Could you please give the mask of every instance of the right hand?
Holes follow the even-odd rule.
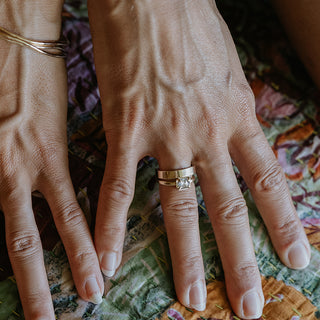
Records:
[[[101,300],[104,285],[97,257],[86,220],[77,202],[69,173],[68,164],[66,130],[67,100],[67,87],[65,62],[61,59],[44,56],[24,47],[0,40],[0,198],[0,205],[4,212],[5,218],[7,248],[17,283],[26,320],[49,319],[54,320],[55,317],[43,259],[42,247],[32,208],[31,193],[35,190],[40,191],[46,198],[52,211],[55,223],[64,244],[69,260],[75,284],[79,294],[83,299],[95,302]],[[10,31],[35,40],[54,40],[60,38],[62,1],[26,0],[9,0],[0,3],[1,26]]]

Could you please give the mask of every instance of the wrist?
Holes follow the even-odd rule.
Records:
[[[61,16],[63,0],[35,0],[31,1],[19,0],[0,1],[0,26],[14,33],[33,40],[57,40],[60,38],[61,26]]]

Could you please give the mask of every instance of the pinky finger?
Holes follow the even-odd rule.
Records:
[[[282,262],[292,269],[301,269],[306,267],[310,261],[310,250],[309,243],[296,211],[293,205],[289,189],[284,174],[261,129],[258,127],[250,134],[246,133],[246,136],[238,135],[236,146],[242,146],[233,148],[233,157],[245,180],[251,191],[255,201],[267,227],[274,246]]]

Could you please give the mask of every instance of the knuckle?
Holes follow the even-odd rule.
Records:
[[[264,137],[263,131],[262,131],[256,118],[255,117],[253,121],[253,118],[249,116],[247,118],[247,115],[244,119],[240,118],[239,117],[240,121],[236,129],[233,133],[231,137],[232,142],[235,146],[244,145],[260,145],[261,138],[265,138]]]
[[[101,229],[99,230],[102,236],[107,239],[109,240],[113,240],[118,238],[124,234],[125,227],[123,225],[116,223],[112,223],[108,224],[105,224],[100,227]]]
[[[96,255],[92,250],[88,249],[87,250],[83,250],[74,252],[74,251],[69,254],[69,258],[70,262],[71,263],[77,267],[82,267],[85,265],[92,264],[92,262],[96,260]]]
[[[119,108],[112,113],[112,117],[113,121],[110,121],[111,117],[104,117],[103,122],[103,126],[109,145],[118,148],[122,146],[135,146],[132,144],[138,140],[141,135],[139,133],[146,125],[144,106],[143,102],[141,102],[137,96],[132,96],[131,99],[125,99],[120,97],[117,102],[118,102]],[[121,124],[116,126],[115,124]]]
[[[57,166],[61,152],[62,148],[58,145],[46,140],[47,141],[41,141],[37,141],[39,147],[35,149],[32,155],[33,157],[33,162],[37,164],[39,167],[39,172],[43,175],[45,176],[52,175],[52,173],[57,172],[58,168],[60,169],[60,166]]]
[[[30,319],[40,319],[46,312],[51,311],[51,298],[48,292],[40,289],[35,289],[34,291],[27,293],[29,294],[25,297],[27,304],[31,306],[33,310],[29,310],[29,313]]]
[[[19,182],[18,183],[19,179],[18,173],[13,171],[8,168],[4,169],[6,170],[1,170],[1,190],[2,196],[5,196],[6,200],[6,202],[11,203],[15,203],[21,196],[20,192],[18,191]]]
[[[300,224],[300,222],[296,219],[289,219],[281,224],[277,224],[272,227],[274,231],[281,240],[282,238],[282,243],[285,244],[285,240],[290,241],[298,236],[299,236]]]
[[[104,191],[108,194],[108,198],[110,198],[116,201],[118,200],[122,201],[125,200],[131,200],[133,196],[133,186],[127,181],[129,180],[119,177],[115,178],[109,179],[103,183],[103,187]]]
[[[242,197],[226,201],[216,209],[215,220],[222,223],[223,224],[238,224],[243,221],[244,217],[246,220],[247,214],[247,208],[246,203]]]
[[[78,204],[74,202],[69,203],[65,204],[64,205],[60,207],[56,213],[57,218],[64,224],[72,225],[76,225],[80,224],[83,220],[83,215],[80,209]]]
[[[3,196],[5,197],[5,202],[10,205],[18,203],[18,202],[21,197],[20,189],[15,182],[11,180],[12,181],[7,181],[5,184],[5,191]]]
[[[253,190],[257,192],[269,192],[276,193],[284,190],[284,179],[283,172],[281,167],[278,163],[274,163],[274,164],[268,167],[266,171],[260,172],[254,177],[253,184]]]
[[[1,178],[5,184],[6,183],[9,182],[14,181],[17,175],[16,174],[16,170],[13,169],[11,165],[5,164],[4,164],[1,169]]]
[[[21,232],[17,232],[12,234],[8,234],[8,236],[7,245],[9,253],[15,257],[29,257],[35,254],[40,248],[40,238],[38,234],[30,232],[31,233]]]
[[[104,224],[99,226],[97,231],[95,235],[95,241],[97,244],[99,241],[102,247],[111,251],[115,249],[118,249],[122,244],[124,240],[125,230],[125,224],[115,223],[107,223],[109,224]]]
[[[259,274],[258,269],[256,263],[252,262],[248,262],[240,264],[236,264],[232,270],[231,275],[234,281],[237,283],[240,281],[242,283],[247,282],[251,282],[254,277],[259,277]]]
[[[198,215],[198,203],[196,199],[184,199],[182,200],[176,200],[173,202],[167,204],[164,208],[164,209],[168,214],[171,218],[182,219],[187,223],[189,221],[193,223]]]
[[[237,110],[242,120],[247,120],[253,118],[255,115],[255,98],[253,93],[248,83],[246,82],[241,82],[235,87],[234,92],[235,98],[238,103],[236,104],[237,108]]]
[[[69,177],[69,172],[63,162],[54,162],[56,163],[52,163],[48,164],[44,163],[43,168],[40,172],[41,181],[45,186],[49,187],[54,184],[55,186],[55,190],[60,193],[63,194],[65,191],[66,185],[66,181]]]
[[[250,86],[247,81],[243,81],[243,82],[238,83],[236,91],[238,95],[238,97],[241,103],[244,104],[252,106],[256,105],[255,104],[255,98],[252,90]]]
[[[182,267],[183,265],[183,270],[199,270],[198,266],[202,265],[203,258],[199,252],[195,252],[191,250],[189,250],[191,251],[181,257],[181,261],[179,261],[179,263]]]
[[[201,131],[199,131],[199,135],[203,133],[204,140],[206,144],[204,146],[207,150],[207,141],[214,141],[219,143],[225,140],[226,130],[225,126],[220,124],[227,123],[227,115],[225,110],[220,109],[218,113],[214,110],[210,109],[208,110],[203,110],[203,111],[197,120],[201,127]]]

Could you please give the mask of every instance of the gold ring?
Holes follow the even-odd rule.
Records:
[[[190,167],[178,170],[166,171],[162,171],[158,170],[158,179],[172,180],[178,178],[182,178],[190,176],[193,176],[195,173],[195,168],[192,166]]]
[[[192,165],[191,167],[183,169],[178,170],[166,171],[162,171],[158,170],[158,181],[160,185],[176,187],[178,190],[182,190],[189,189],[194,181],[195,181],[195,169]]]

